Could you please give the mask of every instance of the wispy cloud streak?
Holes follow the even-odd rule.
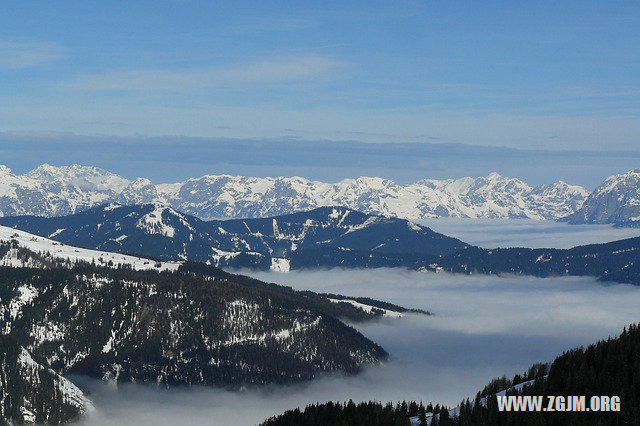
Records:
[[[26,42],[4,41],[0,40],[0,69],[23,69],[37,66],[59,59],[63,54],[64,48],[58,44],[49,42]]]
[[[123,70],[80,76],[70,83],[70,86],[78,89],[106,91],[160,91],[177,92],[188,90],[206,89],[242,85],[267,85],[292,82],[322,80],[330,77],[340,63],[334,59],[323,56],[299,56],[268,60],[227,67],[186,68],[178,69],[167,68]]]

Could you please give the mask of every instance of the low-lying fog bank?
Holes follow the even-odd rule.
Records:
[[[526,219],[471,219],[449,218],[415,220],[415,222],[427,226],[440,233],[460,239],[465,242],[487,248],[506,247],[555,248],[569,248],[580,245],[608,242],[628,238],[640,236],[640,229],[626,228],[615,228],[611,225],[570,225],[566,223],[551,221],[542,221]]]
[[[140,385],[122,385],[118,387],[93,380],[81,382],[92,392],[91,397],[98,409],[85,420],[87,424],[178,424],[250,425],[290,408],[327,400],[379,400],[416,399],[454,405],[466,396],[472,397],[489,379],[504,374],[511,375],[522,371],[534,362],[550,360],[566,349],[618,334],[624,326],[639,319],[640,288],[627,285],[604,285],[589,278],[560,278],[550,279],[426,274],[397,269],[355,270],[335,270],[285,273],[243,272],[260,279],[303,289],[377,298],[406,306],[431,310],[436,316],[410,315],[397,320],[389,319],[356,326],[367,336],[382,345],[391,354],[391,361],[385,365],[371,368],[356,377],[327,377],[314,382],[295,386],[252,389],[237,393],[207,388],[160,390]]]

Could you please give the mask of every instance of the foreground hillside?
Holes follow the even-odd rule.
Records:
[[[532,187],[519,179],[503,177],[494,172],[484,177],[442,180],[426,179],[410,184],[402,185],[390,180],[374,177],[363,177],[332,183],[312,181],[299,177],[262,178],[224,175],[195,177],[175,184],[154,184],[147,179],[141,178],[131,181],[104,170],[79,165],[56,167],[45,164],[24,175],[15,175],[5,165],[0,167],[0,216],[23,215],[57,216],[71,214],[106,203],[115,202],[128,205],[158,202],[170,205],[175,209],[203,219],[276,216],[326,206],[340,205],[363,212],[413,219],[433,217],[510,218],[555,219],[569,215],[578,209],[589,193],[584,188],[559,181],[551,184]]]
[[[292,382],[311,379],[321,372],[340,371],[355,373],[364,365],[379,362],[387,358],[384,350],[338,319],[343,318],[358,321],[379,317],[390,311],[399,314],[407,310],[387,304],[382,308],[368,305],[366,310],[351,302],[265,283],[246,277],[233,275],[205,265],[186,263],[176,272],[135,271],[128,267],[108,268],[82,262],[70,264],[22,249],[14,242],[0,244],[0,258],[17,255],[35,268],[0,267],[3,283],[0,289],[0,327],[4,335],[11,335],[36,359],[60,373],[80,373],[100,378],[130,381],[149,381],[168,384],[203,384],[230,385]]]
[[[406,220],[365,214],[342,207],[324,207],[309,211],[263,219],[220,220],[205,222],[195,217],[182,214],[167,206],[158,203],[130,206],[106,205],[68,216],[50,218],[33,216],[24,216],[0,218],[0,224],[13,227],[72,245],[113,252],[132,253],[163,260],[183,259],[208,263],[221,267],[246,267],[283,270],[317,267],[412,267],[438,256],[455,252],[468,246],[461,241],[435,232],[428,228],[414,224]]]
[[[539,364],[533,366],[525,373],[510,380],[503,377],[490,382],[472,401],[466,400],[453,409],[431,404],[425,407],[423,403],[405,402],[384,405],[378,402],[359,403],[325,403],[288,411],[265,421],[263,426],[359,425],[366,426],[407,425],[457,425],[623,425],[640,425],[640,327],[631,325],[619,337],[598,342],[586,348],[578,348],[564,353],[548,365]],[[589,406],[591,396],[620,396],[620,411],[577,412],[573,410],[549,412],[499,412],[496,395],[545,396],[585,396],[585,408]],[[548,397],[543,406],[547,407]]]

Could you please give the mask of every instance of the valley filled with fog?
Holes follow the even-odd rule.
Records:
[[[577,225],[547,220],[517,219],[479,219],[457,218],[433,218],[416,220],[415,222],[431,228],[435,231],[450,236],[458,238],[468,243],[480,246],[484,248],[511,247],[546,248],[571,248],[578,245],[604,243],[622,239],[640,236],[640,229],[636,228],[615,227],[608,224],[603,225],[597,224]]]
[[[301,271],[288,273],[240,271],[259,279],[290,286],[296,289],[371,297],[408,307],[429,310],[434,316],[411,314],[399,319],[389,318],[353,326],[390,352],[390,360],[386,364],[369,368],[356,377],[330,376],[305,384],[282,387],[249,388],[239,392],[199,387],[168,390],[133,384],[117,385],[79,378],[73,380],[89,392],[96,408],[84,421],[88,424],[156,424],[161,423],[239,425],[255,424],[270,416],[291,408],[329,400],[390,400],[411,399],[455,405],[463,398],[472,397],[493,377],[523,372],[532,363],[551,360],[565,350],[619,334],[624,326],[638,320],[637,307],[640,303],[640,288],[628,285],[601,283],[591,278],[574,277],[552,278],[471,276],[414,272],[401,269],[333,270]],[[636,235],[637,231],[595,226],[574,226],[528,221],[457,221],[440,219],[427,224],[436,230],[484,246],[547,246],[566,247],[578,244],[601,242]]]

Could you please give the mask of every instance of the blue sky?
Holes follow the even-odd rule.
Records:
[[[640,3],[634,2],[365,2],[205,2],[179,1],[39,2],[14,2],[0,14],[0,129],[4,136],[64,135],[151,136],[181,136],[269,140],[351,140],[382,143],[452,143],[527,149],[612,150],[638,150],[640,145]]]

